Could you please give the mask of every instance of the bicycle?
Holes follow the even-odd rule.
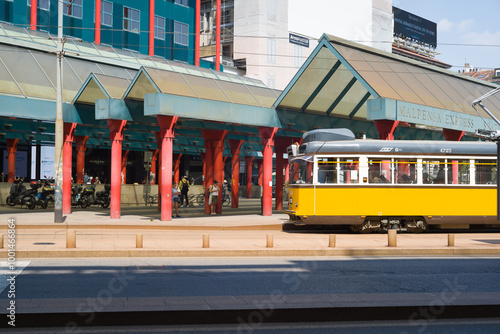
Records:
[[[151,205],[151,206],[156,205],[158,205],[158,194],[154,195],[150,195],[146,197],[146,206]]]

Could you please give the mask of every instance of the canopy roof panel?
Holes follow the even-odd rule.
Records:
[[[472,108],[471,102],[497,86],[495,85],[410,59],[350,42],[325,34],[321,38],[317,47],[276,102],[275,107],[283,109],[296,110],[304,112],[342,117],[367,119],[367,100],[377,98],[388,99],[470,115],[477,116],[477,111]],[[492,112],[500,116],[500,97],[494,96],[485,102]],[[481,112],[483,117],[490,118],[485,114]]]
[[[177,71],[144,67],[140,71],[125,94],[126,99],[144,100],[144,95],[159,92],[165,94],[204,99],[209,100],[260,107],[271,108],[273,104],[278,96],[275,90],[261,87],[248,80],[239,80],[236,76],[225,73],[217,73],[216,77],[205,71],[198,71],[202,74],[209,74],[203,76],[188,74],[194,72],[190,70],[185,73]],[[251,85],[247,85],[246,82],[252,83]],[[175,66],[171,69],[176,69]]]

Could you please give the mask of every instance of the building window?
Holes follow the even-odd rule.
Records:
[[[50,0],[38,0],[37,5],[38,9],[49,11],[50,7]],[[31,0],[27,0],[28,7],[29,6],[31,6]]]
[[[181,5],[187,7],[188,7],[188,0],[175,0],[175,4]]]
[[[82,17],[83,10],[82,9],[83,3],[82,5],[83,0],[65,0],[63,1],[64,11],[64,15],[72,17],[81,19]]]
[[[276,40],[272,38],[268,38],[267,49],[267,59],[269,63],[276,63]]]
[[[106,1],[102,1],[101,8],[101,24],[107,26],[112,26],[113,24],[113,4],[110,2]]]
[[[165,35],[166,19],[162,17],[158,16],[155,16],[155,23],[154,32],[154,36],[156,39],[165,40]]]
[[[139,34],[140,30],[140,11],[132,8],[124,7],[123,24],[123,28],[124,30]]]
[[[190,27],[186,24],[175,21],[174,24],[174,43],[181,45],[188,46],[188,27]]]

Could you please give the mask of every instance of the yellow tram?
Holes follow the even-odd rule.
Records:
[[[497,175],[496,144],[487,142],[409,141],[395,141],[356,139],[349,129],[313,130],[304,134],[302,144],[289,146],[288,151],[290,171],[288,209],[284,211],[289,215],[290,221],[297,224],[336,225],[350,226],[354,231],[367,232],[395,228],[411,232],[423,232],[433,225],[443,228],[467,228],[471,225],[485,225],[498,224],[496,217],[496,182]]]

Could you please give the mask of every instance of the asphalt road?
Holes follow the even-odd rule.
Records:
[[[343,294],[376,293],[439,293],[453,286],[459,292],[500,292],[500,257],[421,257],[375,258],[323,257],[318,258],[157,258],[69,259],[36,259],[25,263],[25,267],[16,279],[17,298],[83,298],[96,296],[116,275],[126,275],[127,281],[126,287],[115,294],[116,297],[169,297],[192,296],[268,295],[273,291],[278,290],[285,294]],[[0,299],[7,299],[7,290],[2,291]]]

